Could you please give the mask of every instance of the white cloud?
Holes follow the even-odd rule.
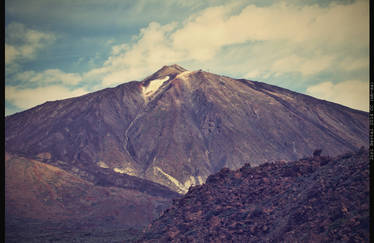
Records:
[[[316,56],[312,58],[306,58],[295,55],[291,55],[275,61],[270,69],[274,72],[280,73],[289,72],[299,72],[305,75],[310,75],[315,74],[327,69],[332,63],[334,58],[331,56]]]
[[[233,5],[210,8],[204,11],[197,17],[186,23],[183,28],[175,32],[173,36],[174,47],[188,50],[191,56],[197,59],[205,59],[212,58],[219,49],[227,45],[239,44],[250,41],[274,41],[285,40],[295,45],[302,43],[303,47],[306,48],[305,43],[314,48],[316,43],[331,46],[344,43],[368,46],[368,27],[369,19],[368,4],[364,2],[357,2],[351,5],[332,5],[327,8],[322,8],[316,5],[300,7],[283,3],[271,5],[270,7],[258,7],[254,5],[250,5],[246,7],[237,15],[230,15]]]
[[[369,84],[370,83],[356,80],[350,80],[335,84],[328,81],[312,86],[308,87],[306,93],[312,96],[330,101],[344,105],[352,108],[361,110],[365,111],[369,111]]]
[[[18,73],[15,75],[15,79],[20,81],[31,82],[35,83],[39,85],[49,85],[58,83],[68,85],[75,85],[82,81],[82,77],[77,73],[66,73],[58,69],[49,69],[41,72],[29,71],[27,71]]]
[[[367,69],[369,66],[369,56],[365,57],[357,57],[359,58],[347,57],[345,58],[339,62],[339,68],[343,70],[351,71],[363,69]]]
[[[13,62],[16,58],[18,54],[18,53],[17,49],[13,46],[11,45],[5,44],[5,63],[9,64],[9,63]]]
[[[261,73],[259,71],[255,70],[256,71],[251,71],[245,74],[244,77],[247,78],[251,79],[251,78],[253,79],[257,77],[260,77],[261,75]]]
[[[231,9],[231,5],[227,6],[222,6],[209,8],[201,13],[197,17],[186,22],[184,26],[173,34],[172,39],[174,48],[186,51],[189,57],[200,61],[204,61],[213,58],[217,51],[223,46],[227,44],[237,42],[233,36],[228,36],[228,24],[225,20],[225,17]]]
[[[33,59],[38,51],[42,49],[56,40],[56,36],[51,33],[47,33],[28,28],[24,25],[19,23],[11,23],[6,27],[5,50],[5,64],[8,65],[18,60],[29,59]]]
[[[35,82],[44,82],[51,83],[60,82],[64,84],[71,85],[75,85],[79,83],[82,79],[79,74],[73,73],[66,73],[60,70],[56,69],[50,69],[38,74],[31,79],[30,81]]]
[[[202,63],[225,67],[228,62],[236,62],[241,67],[248,67],[242,74],[259,75],[278,75],[289,72],[296,72],[305,75],[314,75],[331,68],[333,64],[341,70],[351,70],[368,66],[368,58],[360,56],[355,56],[340,63],[339,59],[347,55],[347,49],[353,52],[368,48],[369,28],[368,2],[359,1],[352,4],[341,5],[337,4],[330,4],[327,8],[316,5],[299,6],[283,3],[279,3],[264,7],[248,5],[238,12],[236,3],[231,3],[224,5],[208,8],[192,16],[180,25],[176,23],[161,25],[153,21],[145,28],[141,29],[139,35],[134,38],[134,43],[125,43],[113,46],[111,55],[100,70],[103,80],[102,86],[106,86],[139,79],[165,64],[180,63]],[[236,55],[230,55],[228,49],[236,49]],[[215,60],[219,54],[221,59],[220,63]],[[349,62],[353,65],[345,66],[345,62]]]
[[[137,37],[135,37],[137,41],[133,44],[124,44],[113,46],[112,51],[112,56],[105,62],[103,67],[89,72],[86,76],[92,76],[96,73],[102,76],[103,86],[107,86],[122,83],[127,81],[136,80],[141,78],[165,64],[172,64],[184,60],[184,53],[174,49],[171,45],[170,40],[170,34],[176,27],[176,23],[161,25],[155,22],[151,22],[147,27],[142,29]]]
[[[89,71],[83,74],[82,76],[84,80],[89,80],[101,77],[109,72],[108,68],[104,67],[99,67],[101,68],[92,69]]]
[[[23,83],[23,85],[15,86],[5,85],[5,100],[9,103],[13,105],[13,108],[6,107],[6,116],[15,112],[15,111],[28,109],[45,102],[50,101],[63,99],[82,95],[88,93],[87,89],[74,87],[83,80],[80,74],[74,73],[66,73],[58,69],[49,69],[41,72],[29,71],[20,72],[13,75],[13,79]]]
[[[51,101],[63,99],[73,97],[79,96],[88,93],[83,89],[79,88],[79,89],[70,90],[62,86],[57,85],[53,86],[40,87],[33,89],[29,88],[29,89],[16,86],[5,86],[5,101],[9,102],[22,109],[28,109],[47,101]]]
[[[32,77],[36,75],[36,72],[34,71],[23,71],[25,72],[20,72],[15,74],[14,77],[15,80],[20,81],[24,81],[28,82],[28,81],[33,78]]]
[[[112,55],[115,56],[120,54],[121,52],[129,50],[129,45],[125,43],[124,44],[116,45],[112,46]]]
[[[134,44],[130,46],[123,45],[119,46],[114,46],[113,52],[116,53],[106,61],[104,65],[109,65],[112,67],[137,66],[141,65],[154,64],[155,61],[162,61],[168,58],[174,54],[172,53],[165,53],[162,51],[172,51],[171,46],[167,43],[169,42],[168,33],[176,27],[176,23],[173,23],[161,26],[160,24],[155,22],[151,22],[146,28],[141,29],[138,38],[137,36],[138,41]],[[125,52],[120,52],[121,48]]]

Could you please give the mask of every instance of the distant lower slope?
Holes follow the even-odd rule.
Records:
[[[348,153],[336,158],[320,157],[317,152],[314,157],[288,163],[282,162],[267,163],[251,169],[248,164],[238,170],[234,171],[223,169],[218,173],[209,177],[205,185],[193,187],[184,197],[173,202],[173,206],[149,226],[141,242],[295,242],[369,242],[369,163],[367,151],[361,150],[356,153]]]
[[[97,229],[118,231],[131,228],[141,228],[148,224],[171,204],[171,197],[151,194],[137,190],[118,187],[111,185],[101,186],[85,180],[56,167],[38,161],[6,153],[5,162],[5,210],[6,234],[7,242],[28,242],[32,239],[36,241],[47,239],[38,237],[48,234],[53,235],[57,233],[63,235],[54,240],[68,237],[71,232],[87,231],[94,235]]]

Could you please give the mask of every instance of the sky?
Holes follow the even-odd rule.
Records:
[[[49,101],[70,98],[135,80],[142,80],[165,65],[177,64],[189,70],[199,69],[227,76],[264,82],[364,111],[369,111],[369,0],[337,0],[288,0],[284,1],[260,0],[122,0],[32,0],[5,0],[5,116],[10,115]]]

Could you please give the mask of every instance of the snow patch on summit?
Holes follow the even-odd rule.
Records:
[[[148,97],[155,93],[162,85],[165,81],[169,80],[169,76],[165,76],[164,78],[152,80],[150,82],[147,87],[143,86],[142,89],[143,87],[143,95],[144,97]]]
[[[185,71],[181,73],[176,76],[175,79],[180,78],[178,79],[186,80],[189,75],[196,72],[197,71]]]

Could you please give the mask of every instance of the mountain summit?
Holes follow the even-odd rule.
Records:
[[[97,169],[104,168],[118,174],[125,174],[156,182],[180,193],[186,193],[191,185],[202,184],[210,174],[217,172],[222,168],[238,169],[246,163],[256,165],[275,160],[295,160],[310,154],[319,147],[325,155],[329,154],[333,155],[355,150],[363,146],[368,146],[368,136],[369,126],[368,113],[356,110],[264,83],[242,79],[235,79],[201,70],[189,71],[177,65],[163,67],[155,73],[141,81],[135,81],[74,98],[45,103],[28,110],[6,117],[5,122],[5,147],[7,152],[19,154],[32,158],[38,158],[50,164],[95,181]]]
[[[180,66],[176,64],[175,64],[168,66],[166,65],[150,76],[144,79],[143,82],[145,82],[161,78],[162,77],[169,76],[171,80],[172,79],[176,77],[175,76],[183,72],[187,71],[187,70]]]

